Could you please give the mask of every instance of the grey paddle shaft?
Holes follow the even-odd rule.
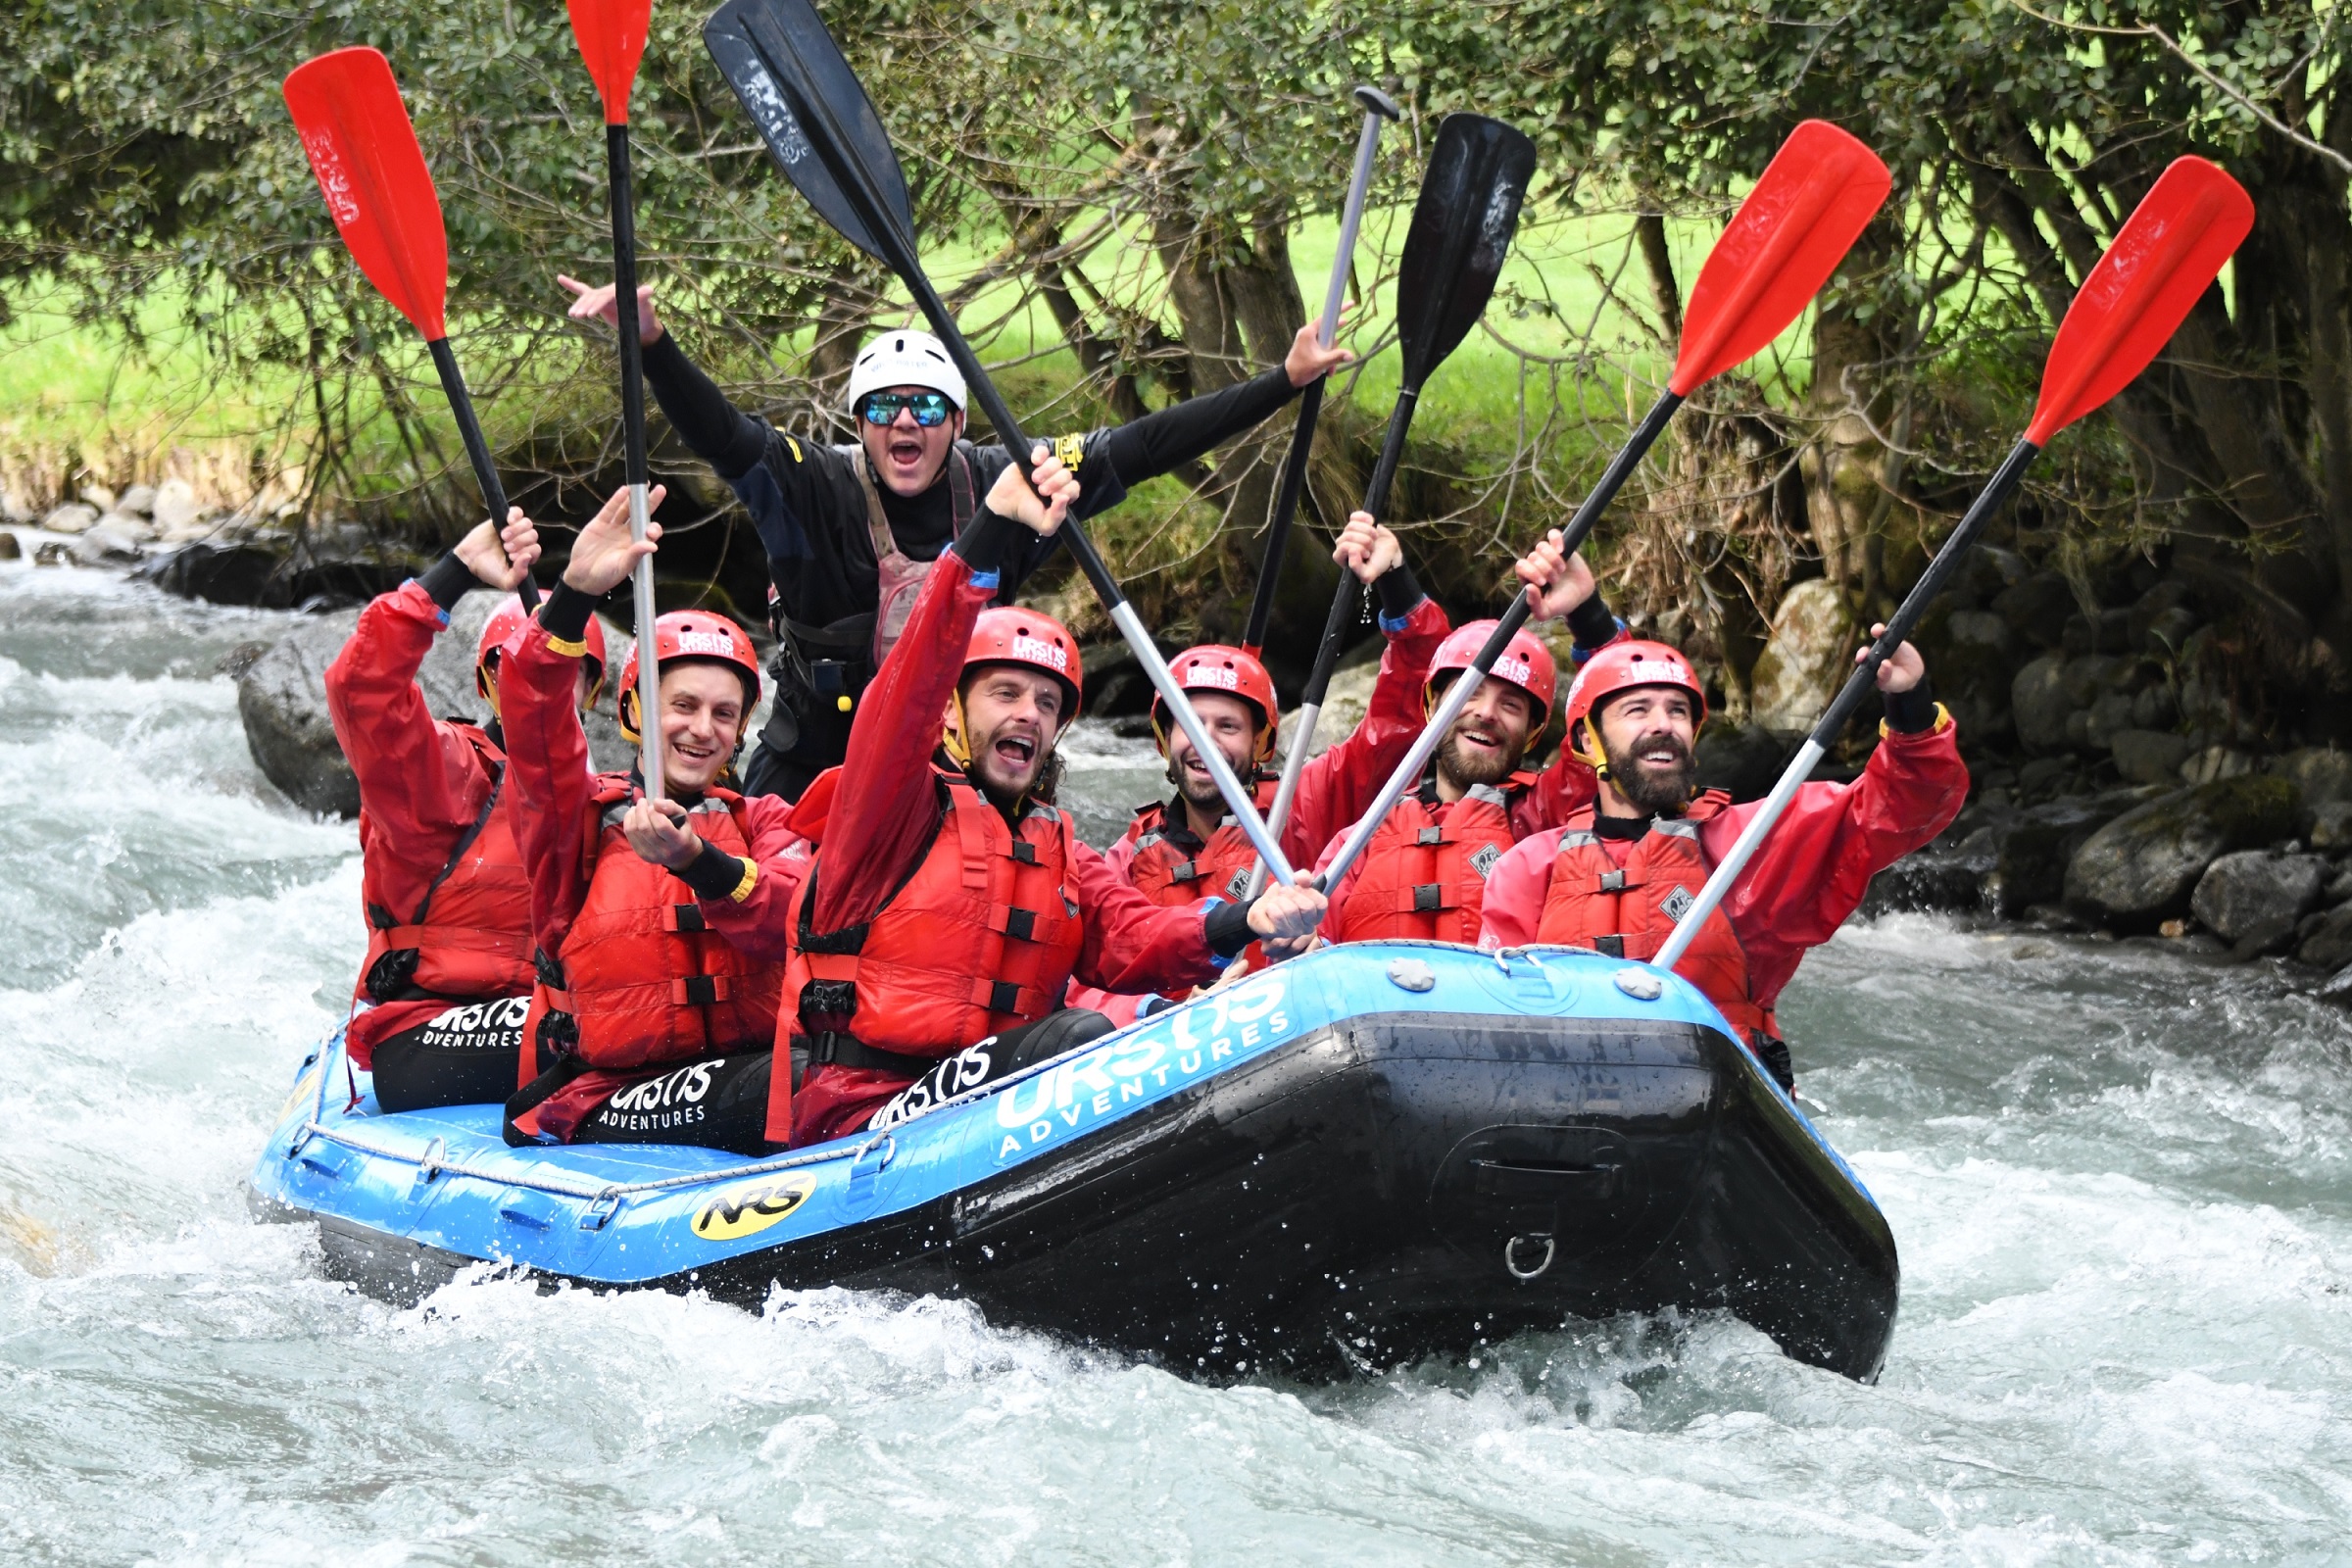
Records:
[[[849,139],[825,98],[805,96],[788,80],[780,82],[813,151],[850,201],[943,343],[1007,451],[1017,464],[1029,461],[1030,443],[921,267],[911,234],[875,188],[869,171],[848,153]],[[1212,743],[1108,568],[1076,518],[1068,518],[1058,532],[1160,697],[1201,758],[1229,808],[1255,849],[1287,886],[1297,877],[1220,751]],[[764,18],[754,18],[755,34],[763,30]]]
[[[1303,390],[1242,646],[1253,656],[1262,648],[1293,523],[1301,495],[1327,378],[1318,379]],[[1360,228],[1383,121],[1400,119],[1400,111],[1384,93],[1361,84],[1353,92],[1365,114],[1317,339],[1325,349],[1332,345]]]
[[[1994,514],[2008,502],[2039,447],[2022,440],[2011,452],[1859,664],[1699,893],[1651,962],[1669,969],[1686,954],[1702,924],[1722,902],[1804,782],[1876,683],[1879,666],[1900,647]]]
[[[1424,772],[1432,755],[1511,640],[1531,615],[1528,593],[1519,592],[1465,672],[1449,685],[1421,734],[1352,829],[1320,880],[1325,892],[1334,889],[1397,800]],[[1562,530],[1561,553],[1565,558],[1579,550],[1599,517],[1666,427],[1684,399],[1670,390],[1660,397]]]
[[[649,477],[639,333],[628,132],[625,124],[607,124],[608,158],[613,242],[617,347],[621,372],[624,473],[629,493],[631,538],[644,543],[649,527]],[[640,761],[644,798],[658,801],[664,796],[659,712],[659,674],[653,630],[657,614],[651,555],[639,557],[632,569],[634,629],[639,662]]]

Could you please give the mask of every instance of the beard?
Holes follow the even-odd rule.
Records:
[[[1659,731],[1641,736],[1634,745],[1621,751],[1602,741],[1611,784],[1642,815],[1674,815],[1686,808],[1695,792],[1695,760],[1690,748],[1673,732]],[[1671,749],[1676,760],[1662,766],[1642,760],[1644,753]]]
[[[1005,762],[994,753],[1001,731],[991,731],[972,752],[965,772],[977,788],[1002,809],[1009,809],[1025,799],[1052,806],[1064,771],[1063,760],[1055,744],[1057,737],[1048,737],[1041,742],[1042,752],[1032,760],[1025,777],[997,776]]]
[[[1525,748],[1506,745],[1490,748],[1466,748],[1461,741],[1462,721],[1458,721],[1439,748],[1437,760],[1440,772],[1448,782],[1461,789],[1497,785],[1518,767]]]
[[[1223,798],[1213,777],[1205,776],[1196,777],[1183,766],[1182,756],[1171,752],[1165,767],[1166,780],[1172,785],[1180,799],[1195,809],[1221,816],[1226,809]]]

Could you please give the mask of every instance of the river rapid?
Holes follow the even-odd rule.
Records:
[[[1112,1356],[992,1326],[963,1304],[829,1292],[775,1295],[759,1314],[696,1298],[466,1280],[403,1310],[324,1280],[311,1230],[250,1219],[241,1187],[305,1048],[338,1021],[361,949],[355,833],[289,808],[249,762],[220,657],[287,617],[185,604],[97,573],[0,565],[0,1559],[70,1564],[1203,1563],[2120,1563],[2352,1561],[2352,1024],[2261,967],[2210,968],[2152,945],[2074,943],[1902,915],[1848,929],[1810,959],[1784,1005],[1804,1092],[1890,1217],[1905,1263],[1901,1318],[1882,1382],[1868,1389],[1782,1358],[1760,1334],[1725,1317],[1584,1324],[1343,1386],[1200,1387]],[[1072,788],[1098,823],[1152,793],[1148,749],[1093,731],[1077,737]]]

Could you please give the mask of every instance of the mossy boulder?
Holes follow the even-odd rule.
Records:
[[[2216,859],[2232,851],[2262,847],[2295,835],[2302,810],[2298,789],[2290,780],[2273,775],[2245,775],[2180,790],[2124,813],[2090,836],[2074,856],[2065,883],[2067,903],[2109,924],[2126,929],[2143,928],[2186,912],[2196,884]]]

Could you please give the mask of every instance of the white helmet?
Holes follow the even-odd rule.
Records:
[[[959,412],[966,407],[966,384],[941,341],[926,331],[901,328],[870,339],[855,361],[848,384],[846,403],[854,413],[867,392],[905,385],[930,388],[945,394]]]

